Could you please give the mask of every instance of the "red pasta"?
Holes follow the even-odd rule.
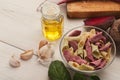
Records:
[[[76,30],[70,33],[71,34],[67,36],[64,41],[65,46],[63,46],[62,51],[63,49],[63,54],[65,58],[68,63],[69,64],[74,67],[81,70],[97,70],[103,68],[107,63],[110,59],[111,47],[112,44],[108,41],[107,41],[105,36],[104,36],[102,32],[97,31],[94,29],[92,29],[88,32],[82,32],[78,30]],[[73,36],[70,36],[71,35]]]

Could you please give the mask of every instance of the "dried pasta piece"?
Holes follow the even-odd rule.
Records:
[[[100,69],[104,67],[106,65],[107,61],[106,60],[102,60],[102,61],[98,67],[95,69]]]
[[[70,61],[71,59],[71,52],[67,50],[64,50],[63,53],[64,56],[67,61]]]
[[[104,59],[106,59],[108,62],[110,60],[110,56],[109,52],[104,51],[101,51],[101,53]],[[111,49],[107,50],[109,51]]]
[[[104,46],[100,48],[100,51],[106,51],[111,47],[111,43],[109,42],[107,42]]]
[[[99,50],[97,45],[91,44],[92,48],[92,52],[98,52],[99,54]]]
[[[91,29],[89,33],[89,38],[91,38],[96,35],[96,33],[95,29]]]
[[[91,62],[90,61],[90,65],[93,65],[97,67],[98,66],[99,66],[102,60],[103,59],[98,59],[98,60]]]
[[[84,60],[87,56],[87,53],[85,49],[83,51],[83,58]]]
[[[71,47],[66,50],[70,51],[71,55],[73,55],[74,51],[72,47]]]
[[[91,54],[97,59],[103,58],[102,57],[102,56],[100,52],[97,52],[95,51]]]
[[[82,33],[81,32],[80,30],[75,30],[71,33],[70,34],[69,36],[78,36]]]
[[[82,63],[86,64],[87,62],[87,61],[83,59],[82,60],[80,56],[71,56],[70,59],[70,61],[73,61],[79,63],[77,64],[82,64]]]
[[[100,59],[102,57],[100,52],[99,51],[98,46],[97,46],[93,44],[91,44],[92,48],[92,54],[95,58]]]
[[[109,61],[111,56],[110,53],[111,55],[111,48],[109,48],[107,52],[108,52],[108,53],[105,58],[108,62]]]
[[[109,57],[110,57],[111,51],[111,47],[110,49],[109,47],[108,52]]]
[[[94,44],[98,46],[98,48],[100,48],[104,46],[104,42],[101,40],[100,40]]]
[[[79,68],[80,65],[78,63],[71,61],[69,61],[68,64],[73,67],[75,68]]]
[[[81,48],[79,48],[75,51],[74,55],[77,55],[75,56],[80,55],[82,59],[83,57],[83,49]]]
[[[105,43],[106,39],[102,34],[102,32],[98,32],[96,35],[91,38],[90,39],[91,42],[94,43],[100,41],[98,40],[103,40]]]
[[[71,47],[69,48],[64,50],[63,53],[65,51],[69,51],[70,55],[73,55],[74,53],[73,48]]]
[[[94,59],[92,53],[92,47],[91,47],[89,39],[88,39],[85,44],[85,49],[87,53],[87,58],[92,61],[94,61]]]
[[[66,40],[71,41],[75,40],[78,41],[80,40],[80,35],[78,36],[69,36],[65,38]]]
[[[80,39],[78,44],[78,48],[83,48],[88,37],[89,36],[89,32],[84,32],[80,35]]]
[[[80,70],[84,70],[91,71],[95,69],[94,67],[86,64],[81,64],[79,67]]]
[[[77,41],[73,40],[75,41],[69,41],[68,43],[70,48],[71,46],[75,52],[78,48],[78,44]]]
[[[101,55],[105,58],[107,56],[108,52],[105,51],[101,51]]]
[[[64,51],[64,50],[69,48],[68,41],[67,39],[64,39],[62,51]]]

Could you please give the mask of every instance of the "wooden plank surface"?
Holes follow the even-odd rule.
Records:
[[[112,1],[79,1],[77,2],[72,2],[67,4],[67,11],[68,17],[73,18],[88,18],[92,17],[107,16],[120,16],[120,3],[119,3]]]
[[[40,20],[41,14],[35,11],[38,6],[43,0],[0,0],[0,40],[2,40],[17,46],[24,49],[35,49],[35,51],[38,47],[38,44],[41,39],[43,39],[43,37],[41,31],[41,24]],[[35,55],[31,60],[27,61],[20,61],[22,62],[21,67],[17,68],[11,68],[8,63],[10,56],[13,54],[19,55],[22,51],[5,44],[0,42],[0,80],[49,80],[48,77],[48,68],[43,66],[37,62]],[[102,80],[115,80],[113,79],[119,80],[120,78],[119,73],[120,75],[120,70],[119,65],[120,67],[119,61],[120,63],[120,56],[117,56],[115,60],[111,66],[104,71],[98,74],[101,76]],[[82,19],[73,20],[71,19],[67,19],[65,5],[61,5],[61,11],[64,16],[65,24],[64,29],[64,33],[74,27],[84,25],[82,21]],[[59,48],[59,44],[60,40],[56,42],[55,49],[55,54],[53,58],[62,60],[60,55]],[[55,0],[51,0],[53,1]]]

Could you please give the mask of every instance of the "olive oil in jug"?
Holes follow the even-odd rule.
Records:
[[[63,24],[64,18],[63,17],[60,13],[60,9],[58,5],[54,3],[50,2],[46,2],[43,6],[41,10],[42,12],[42,17],[41,21],[42,27],[42,31],[45,38],[50,41],[54,41],[58,39],[62,36],[63,32]]]

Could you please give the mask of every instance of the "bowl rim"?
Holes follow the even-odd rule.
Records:
[[[73,70],[77,72],[85,73],[89,74],[90,73],[96,73],[101,71],[105,69],[109,66],[111,65],[115,58],[116,54],[116,46],[115,42],[111,36],[110,37],[109,33],[102,29],[94,26],[77,26],[79,27],[75,27],[66,32],[62,37],[60,41],[60,43],[59,47],[60,53],[62,58],[65,63],[65,65],[66,63],[68,67]],[[65,36],[70,32],[75,29],[79,29],[80,31],[80,28],[84,27],[82,28],[88,28],[100,30],[101,31],[105,34],[111,39],[114,49],[113,56],[111,60],[112,61],[110,61],[102,68],[97,70],[89,71],[77,69],[69,65],[65,58],[63,54],[62,50],[61,46],[62,48],[62,43],[64,39]]]

